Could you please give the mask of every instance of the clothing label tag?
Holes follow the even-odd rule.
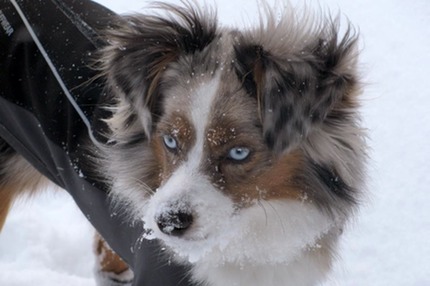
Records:
[[[0,22],[3,29],[7,35],[8,36],[10,37],[13,34],[14,30],[10,23],[7,19],[2,10],[0,10]]]

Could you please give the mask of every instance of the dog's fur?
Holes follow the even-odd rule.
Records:
[[[339,36],[339,20],[286,9],[279,19],[271,9],[264,9],[258,28],[241,31],[218,27],[215,13],[186,5],[182,7],[159,4],[165,15],[132,15],[108,33],[110,45],[102,52],[101,67],[112,95],[116,100],[112,116],[108,121],[111,141],[104,151],[106,171],[110,176],[114,201],[125,209],[133,219],[144,220],[147,231],[146,238],[158,238],[171,250],[167,253],[181,263],[191,264],[191,278],[206,285],[313,285],[324,278],[331,266],[338,238],[360,199],[363,187],[365,152],[365,141],[358,114],[358,96],[361,92],[357,71],[357,37],[349,27],[343,36]],[[230,152],[249,152],[235,161]]]
[[[331,267],[338,240],[343,228],[356,209],[362,195],[366,146],[358,112],[360,87],[357,69],[357,38],[350,27],[339,37],[339,20],[286,9],[279,17],[269,8],[262,9],[259,28],[240,30],[218,27],[215,13],[185,3],[182,7],[158,3],[164,14],[127,16],[118,20],[117,25],[106,31],[108,46],[101,51],[99,68],[116,105],[107,107],[112,111],[112,117],[106,120],[110,128],[109,143],[96,152],[104,167],[99,173],[108,179],[114,204],[128,213],[131,219],[145,221],[145,237],[161,239],[168,249],[167,254],[178,262],[191,266],[190,279],[203,285],[314,285],[323,280]],[[1,165],[2,187],[18,181],[12,180],[13,166],[6,164]],[[3,151],[2,158],[12,155]]]

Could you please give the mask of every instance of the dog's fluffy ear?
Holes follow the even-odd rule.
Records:
[[[204,11],[199,8],[193,8],[187,1],[183,7],[160,3],[153,7],[163,14],[145,15],[135,15],[120,17],[115,25],[105,32],[108,46],[102,51],[101,64],[102,72],[106,78],[110,89],[119,101],[133,109],[130,114],[138,115],[143,124],[146,135],[150,136],[153,125],[162,112],[161,107],[162,96],[160,90],[162,75],[168,66],[184,54],[191,54],[203,50],[215,37],[217,27],[216,16],[212,11]]]
[[[357,87],[356,71],[357,37],[348,29],[342,38],[338,37],[339,21],[328,19],[316,24],[310,18],[298,19],[291,15],[275,23],[276,16],[271,15],[269,22],[258,29],[244,35],[235,47],[236,60],[236,71],[246,90],[257,98],[265,138],[268,145],[275,150],[281,152],[294,148],[316,128],[327,122],[338,110],[351,108],[355,107],[354,92]]]

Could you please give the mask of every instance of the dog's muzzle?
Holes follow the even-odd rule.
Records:
[[[189,229],[193,222],[193,215],[189,211],[181,210],[169,210],[171,211],[164,212],[160,214],[155,217],[155,221],[160,231],[167,235],[176,236],[181,236]]]

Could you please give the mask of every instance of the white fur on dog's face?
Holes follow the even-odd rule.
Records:
[[[184,147],[188,151],[172,161],[167,166],[168,171],[163,176],[163,181],[153,196],[148,199],[143,216],[145,227],[151,230],[147,238],[158,238],[171,248],[177,257],[193,263],[200,262],[221,265],[225,263],[243,263],[268,264],[289,263],[305,249],[314,248],[317,241],[333,227],[332,219],[322,213],[314,206],[306,202],[304,196],[302,201],[283,198],[279,189],[278,198],[266,201],[264,193],[268,192],[263,185],[256,185],[253,191],[261,197],[257,199],[249,199],[242,204],[229,195],[228,185],[221,188],[202,166],[207,164],[211,165],[210,143],[211,137],[207,135],[213,123],[213,109],[219,97],[222,87],[220,75],[216,75],[205,80],[197,80],[189,92],[177,88],[174,95],[170,94],[166,96],[181,97],[180,101],[189,101],[186,106],[171,105],[166,108],[167,118],[173,118],[173,122],[166,122],[162,120],[164,125],[174,126],[177,119],[168,115],[172,113],[185,118],[191,125],[182,130],[173,128],[170,134],[180,146],[188,143],[179,141],[181,137],[176,136],[179,132],[195,134],[192,139],[193,145]],[[157,225],[156,218],[164,213],[169,213],[179,209],[192,213],[194,218],[191,226],[182,236],[174,236],[163,233]],[[163,156],[169,156],[169,151],[165,150]],[[223,142],[230,141],[224,137]],[[246,194],[248,198],[252,195]]]
[[[200,167],[203,161],[206,160],[204,151],[207,139],[206,134],[211,109],[219,87],[219,77],[215,77],[208,82],[199,83],[196,91],[188,95],[190,104],[186,106],[190,109],[188,114],[195,136],[194,144],[186,155],[186,160],[172,163],[179,165],[165,180],[157,191],[149,200],[144,216],[145,226],[153,230],[153,237],[160,238],[178,252],[192,260],[196,258],[192,253],[198,244],[210,239],[223,228],[222,223],[234,214],[234,206],[231,200],[216,189],[208,178],[201,172]],[[171,212],[175,208],[185,208],[195,215],[195,220],[190,230],[178,239],[162,233],[154,220],[159,214]],[[175,111],[178,115],[184,108],[178,106]],[[173,130],[171,135],[176,137],[177,130]]]

